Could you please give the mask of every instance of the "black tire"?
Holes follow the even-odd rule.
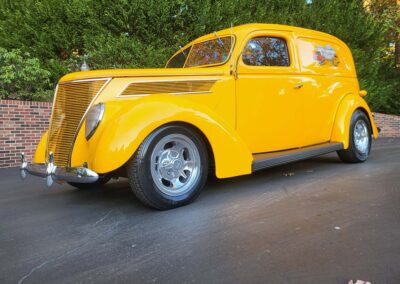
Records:
[[[90,189],[93,188],[100,187],[106,184],[111,178],[109,175],[103,175],[105,176],[100,176],[98,180],[96,182],[92,183],[84,183],[66,182],[70,185],[80,190]]]
[[[343,162],[350,163],[358,163],[365,162],[369,155],[371,147],[372,140],[371,129],[371,125],[368,117],[364,112],[360,110],[356,110],[353,114],[351,119],[350,126],[349,141],[349,145],[348,149],[337,151],[339,157]],[[367,132],[368,144],[367,149],[363,152],[357,149],[355,142],[354,130],[356,125],[359,121],[360,123],[365,122]]]
[[[144,204],[150,207],[160,210],[166,210],[186,205],[194,201],[199,195],[207,180],[209,156],[206,145],[200,134],[196,131],[185,125],[170,125],[159,128],[149,135],[143,142],[127,164],[127,175],[132,190],[138,199]],[[182,135],[190,140],[197,150],[196,161],[196,175],[191,173],[187,177],[187,181],[191,183],[186,186],[187,190],[174,196],[165,192],[166,190],[160,184],[160,179],[155,179],[155,175],[163,168],[161,159],[164,152],[173,149],[174,145],[172,141],[168,149],[167,144],[163,147],[162,153],[154,150],[162,144],[164,140],[175,135]],[[152,155],[158,159],[158,163],[152,163]],[[184,155],[182,151],[182,155],[176,157],[183,159]],[[171,184],[166,184],[165,187],[172,185],[173,181]],[[174,160],[172,160],[171,164],[174,164]],[[184,171],[182,167],[179,171]],[[178,174],[178,179],[182,178]],[[152,172],[152,164],[154,168]]]

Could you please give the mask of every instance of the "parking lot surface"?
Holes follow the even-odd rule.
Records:
[[[25,182],[19,180],[18,169],[0,169],[0,283],[271,283],[346,283],[358,279],[375,283],[400,283],[400,139],[381,139],[375,143],[369,160],[362,164],[344,164],[333,154],[267,170],[248,176],[209,182],[197,201],[188,206],[168,211],[155,211],[142,206],[134,197],[126,180],[114,181],[102,188],[80,191],[66,185],[55,185],[47,189],[44,180],[30,176]]]

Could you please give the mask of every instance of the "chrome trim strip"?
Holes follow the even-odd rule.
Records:
[[[73,80],[74,81],[68,81],[60,82],[60,84],[72,83],[87,82],[95,81],[106,80],[110,80],[113,78],[111,77],[105,77],[101,78],[94,78]]]
[[[209,91],[204,91],[202,92],[182,92],[170,93],[166,93],[164,94],[176,95],[180,95],[197,94],[209,94],[213,92]],[[135,97],[143,97],[153,95],[155,94],[138,94],[136,95],[126,95],[116,97],[118,98],[123,98],[128,97],[126,98]]]
[[[96,100],[100,93],[101,93],[111,80],[113,78],[102,78],[100,79],[87,79],[83,80],[69,81],[70,82],[84,82],[93,81],[104,80],[106,81],[102,87],[101,87],[97,93],[93,98],[91,102],[87,108],[81,119],[80,123],[79,123],[73,139],[68,158],[68,163],[71,167],[71,162],[72,154],[76,139],[79,132],[84,121],[89,110],[92,106],[95,100]]]

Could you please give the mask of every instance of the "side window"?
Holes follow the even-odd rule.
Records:
[[[290,65],[290,61],[288,49],[286,41],[284,39],[275,37],[268,37],[257,37],[249,40],[242,54],[243,61],[246,65],[255,66],[281,66],[286,67]]]

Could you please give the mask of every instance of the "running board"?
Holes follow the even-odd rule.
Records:
[[[338,151],[343,149],[343,143],[324,143],[316,145],[302,148],[274,152],[255,154],[253,156],[252,171],[254,172],[263,169],[285,164],[306,159],[326,154],[332,152]]]

